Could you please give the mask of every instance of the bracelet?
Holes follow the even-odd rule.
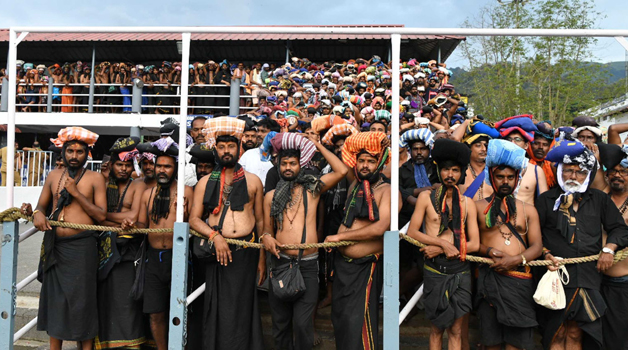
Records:
[[[527,265],[527,261],[524,255],[523,254],[519,255],[522,257],[522,265],[525,266]]]
[[[220,234],[220,232],[218,231],[212,231],[212,232],[209,236],[209,240],[213,240],[216,236]]]
[[[262,238],[267,235],[269,235],[270,237],[271,234],[267,232],[265,232],[259,237],[258,242],[261,243],[262,243]]]
[[[35,210],[34,212],[33,210],[32,216],[34,217],[35,214],[41,211],[39,210]]]

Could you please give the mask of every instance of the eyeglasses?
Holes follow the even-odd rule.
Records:
[[[519,137],[511,137],[503,139],[510,142],[521,143],[525,142],[525,140],[523,138]]]
[[[623,177],[627,177],[628,175],[628,169],[624,169],[618,170],[614,169],[610,169],[606,171],[609,177],[614,175],[617,174],[621,175]]]
[[[589,171],[587,170],[578,170],[576,171],[572,169],[563,169],[562,173],[567,176],[570,177],[575,173],[577,177],[586,177],[589,173]]]

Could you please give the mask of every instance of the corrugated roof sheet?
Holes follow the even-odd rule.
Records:
[[[288,34],[284,33],[280,34],[238,33],[193,33],[190,39],[198,41],[208,41],[273,40],[378,40],[389,39],[389,35],[362,34],[358,35],[354,34]],[[176,33],[31,33],[23,40],[32,42],[43,41],[63,41],[67,42],[76,41],[101,41],[105,42],[116,41],[167,41],[180,40],[181,35]],[[402,40],[418,40],[445,39],[464,40],[466,37],[458,36],[446,36],[402,35]],[[331,25],[329,26],[313,26],[313,27],[336,28],[396,28],[405,27],[401,25]],[[0,42],[9,42],[9,33],[8,29],[0,29]],[[286,26],[289,27],[312,27],[310,26]],[[268,27],[281,27],[279,26],[265,26]]]

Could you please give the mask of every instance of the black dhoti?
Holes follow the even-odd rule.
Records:
[[[206,284],[203,329],[203,349],[212,350],[255,350],[264,348],[261,321],[258,305],[256,281],[260,250],[250,248],[241,248],[231,245],[232,260],[227,266],[223,266],[216,262],[208,263],[206,271]]]
[[[471,311],[472,307],[472,284],[469,263],[458,260],[448,260],[443,254],[432,259],[426,259],[424,265],[424,297],[425,313],[428,320],[435,326],[442,330],[448,329],[454,324],[455,320],[460,318]]]
[[[91,340],[97,336],[98,328],[97,289],[97,277],[98,257],[96,235],[95,231],[86,231],[67,237],[57,237],[54,230],[46,232],[44,240],[44,249],[46,253],[42,258],[40,274],[42,282],[39,304],[37,330],[46,331],[50,337],[62,340],[75,341]]]
[[[533,337],[535,328],[538,324],[536,320],[535,304],[532,298],[536,287],[528,268],[503,274],[496,272],[487,265],[481,265],[479,269],[479,276],[477,282],[477,295],[476,308],[480,326],[482,344],[486,346],[492,346],[506,343],[521,349],[534,349]]]
[[[628,350],[628,337],[625,335],[628,330],[628,276],[616,277],[615,278],[604,276],[601,291],[606,302],[609,306],[602,318],[603,328],[604,348],[607,350]]]
[[[334,328],[337,349],[350,350],[369,350],[378,348],[379,299],[383,282],[381,265],[382,255],[377,254],[355,259],[347,258],[338,252],[335,256],[334,267],[334,282],[332,288],[332,313],[331,318]]]
[[[142,302],[135,300],[130,294],[136,277],[135,264],[135,259],[144,237],[130,238],[117,238],[114,242],[120,255],[119,261],[112,267],[108,274],[101,279],[98,284],[98,300],[99,332],[95,342],[95,349],[126,348],[134,348],[139,349],[140,344],[145,343],[145,334],[144,315],[142,311]]]
[[[298,299],[288,302],[276,298],[273,290],[272,283],[269,284],[269,303],[271,308],[273,335],[276,350],[289,350],[296,349],[303,350],[312,349],[314,342],[314,330],[313,317],[318,299],[318,254],[315,253],[308,256],[303,256],[299,264],[299,269],[301,273],[305,284],[306,290]],[[271,255],[272,266],[275,268],[288,264],[295,264],[297,258],[280,253],[280,260]]]
[[[582,349],[588,349],[596,350],[602,349],[603,337],[603,333],[601,316],[606,312],[606,304],[600,292],[596,290],[581,288],[569,288],[565,287],[566,308],[562,310],[551,310],[544,308],[539,308],[539,318],[543,331],[543,345],[545,349],[549,349],[552,342],[564,327],[564,322],[569,320],[577,322],[578,326],[583,332]]]

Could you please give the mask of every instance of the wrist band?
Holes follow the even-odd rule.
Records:
[[[271,236],[270,235],[270,233],[266,232],[264,233],[259,237],[258,242],[260,243],[262,242],[262,238],[267,235]]]
[[[212,232],[209,236],[209,240],[213,240],[216,236],[220,234],[220,232],[218,231],[212,231]]]
[[[32,216],[34,217],[35,214],[41,211],[39,210],[35,210],[34,212],[33,210]]]
[[[524,255],[522,254],[521,253],[522,260],[522,264],[523,266],[527,265],[527,261]]]

